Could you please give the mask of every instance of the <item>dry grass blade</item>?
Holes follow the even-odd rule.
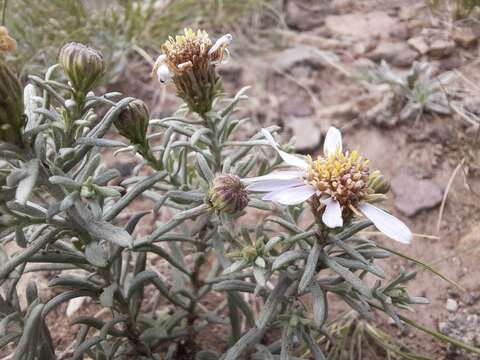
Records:
[[[439,233],[445,207],[447,198],[451,188],[454,180],[459,171],[463,166],[465,161],[463,158],[454,170],[448,181],[442,200],[437,221],[436,228],[436,232]]]
[[[405,259],[413,262],[436,275],[459,289],[463,291],[467,291],[461,285],[442,274],[437,270],[430,265],[426,264],[423,262],[400,252],[384,246],[378,245],[376,246],[380,248],[390,252]]]

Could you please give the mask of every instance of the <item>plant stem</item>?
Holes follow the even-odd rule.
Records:
[[[259,318],[256,322],[256,326],[252,328],[229,349],[225,356],[224,360],[234,360],[241,359],[245,351],[251,346],[261,340],[263,336],[268,329],[268,326],[279,310],[277,305],[282,301],[283,295],[291,284],[292,280],[286,276],[282,276],[277,284],[268,297]]]
[[[0,270],[0,285],[16,267],[21,264],[27,262],[32,255],[35,254],[41,249],[49,243],[56,240],[56,236],[60,230],[58,229],[52,229],[43,236],[35,241],[33,244],[24,250],[18,255],[12,258],[3,264]]]
[[[217,172],[221,170],[221,150],[222,146],[219,142],[219,136],[215,122],[209,117],[205,114],[200,114],[205,123],[205,126],[211,130],[212,132],[211,140],[212,144],[210,148],[214,159],[214,171]]]
[[[156,170],[158,171],[162,171],[163,169],[163,165],[160,160],[157,159],[153,154],[149,147],[148,143],[144,144],[140,146],[138,151],[142,156],[150,165],[152,167]]]
[[[4,26],[6,22],[6,13],[8,0],[4,0],[3,3],[2,8],[1,25]]]

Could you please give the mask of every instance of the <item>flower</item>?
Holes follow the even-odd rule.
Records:
[[[6,52],[11,52],[16,50],[17,44],[15,40],[10,36],[9,35],[7,28],[3,26],[0,26],[0,54]]]
[[[239,177],[231,174],[222,174],[216,176],[210,188],[208,195],[208,202],[213,209],[229,214],[233,214],[244,209],[248,205],[249,199],[248,193],[244,185]]]
[[[120,113],[118,117],[114,120],[114,124],[120,134],[129,139],[132,144],[144,145],[148,142],[146,136],[148,128],[150,116],[149,110],[145,102],[139,99],[135,99],[128,104]]]
[[[351,213],[360,214],[370,219],[379,230],[389,237],[403,243],[410,243],[412,235],[407,226],[401,221],[370,203],[371,199],[378,199],[376,192],[369,184],[384,185],[378,189],[384,191],[386,186],[377,171],[370,173],[368,160],[363,158],[355,151],[350,152],[342,150],[342,140],[340,131],[333,127],[329,127],[324,143],[323,155],[314,160],[309,157],[306,161],[296,156],[282,151],[271,135],[267,130],[262,129],[262,133],[270,144],[279,154],[285,163],[297,169],[293,171],[278,171],[263,176],[243,179],[244,183],[248,184],[247,190],[254,192],[266,192],[262,199],[268,201],[275,201],[285,205],[295,205],[311,199],[316,210],[323,210],[322,221],[328,228],[343,227],[343,213]]]
[[[24,128],[26,119],[24,113],[23,91],[19,79],[5,62],[0,61],[0,141],[2,141],[22,146],[22,129]]]
[[[162,83],[172,80],[175,84],[179,96],[184,99],[191,110],[198,113],[205,113],[211,110],[213,99],[218,96],[221,90],[220,80],[215,70],[215,65],[223,62],[227,59],[229,53],[227,48],[233,37],[229,34],[225,34],[213,44],[206,31],[199,30],[196,32],[191,29],[186,28],[183,35],[179,35],[174,38],[170,37],[161,47],[163,53],[157,59],[154,65],[152,73]]]
[[[103,56],[100,52],[92,48],[79,43],[71,42],[63,46],[59,54],[59,61],[68,77],[74,89],[81,94],[86,94],[91,90],[94,85],[105,72],[105,64]]]

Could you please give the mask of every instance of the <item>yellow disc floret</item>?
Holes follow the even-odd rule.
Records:
[[[328,195],[339,202],[343,206],[355,205],[360,201],[365,199],[373,191],[368,187],[369,173],[369,161],[363,158],[355,151],[343,153],[339,150],[326,157],[319,156],[316,160],[309,159],[309,166],[307,174],[307,182],[318,189],[319,192]]]

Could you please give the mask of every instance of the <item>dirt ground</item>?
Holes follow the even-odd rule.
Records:
[[[418,269],[418,275],[408,289],[411,294],[428,298],[431,304],[415,306],[415,313],[407,315],[428,326],[480,346],[480,327],[470,325],[480,314],[480,271],[478,263],[480,252],[480,214],[479,209],[480,177],[477,173],[476,147],[470,144],[478,127],[466,118],[461,111],[446,115],[425,113],[414,119],[379,122],[366,115],[380,101],[387,91],[360,80],[363,68],[374,68],[385,58],[399,73],[408,71],[414,61],[429,62],[436,76],[450,70],[454,73],[452,85],[445,90],[454,98],[460,94],[474,103],[478,93],[479,66],[477,37],[480,33],[480,26],[477,22],[453,21],[447,12],[435,13],[421,0],[376,0],[291,1],[285,0],[282,9],[286,24],[264,29],[277,46],[263,46],[266,40],[264,35],[255,43],[253,36],[237,36],[232,51],[232,61],[220,68],[227,92],[233,92],[246,85],[252,85],[246,111],[252,116],[251,133],[260,126],[278,124],[282,126],[285,141],[291,140],[302,153],[320,152],[325,130],[332,124],[343,131],[345,147],[356,150],[369,159],[373,168],[381,169],[392,181],[389,204],[394,214],[407,223],[417,235],[410,246],[400,245],[379,236],[380,243],[433,265],[441,272],[461,285],[461,290],[398,257],[382,264],[389,274],[395,274],[402,265],[409,270]],[[149,79],[149,65],[135,63],[112,88],[119,88],[127,95],[141,98],[149,102],[155,116],[165,116],[178,104],[170,88],[161,87]],[[381,319],[383,329],[398,338],[410,348],[435,359],[467,359],[424,334],[413,330],[402,333],[386,319]],[[59,343],[72,338],[76,330],[57,320],[66,311],[62,308],[52,318]],[[206,348],[224,349],[228,341],[205,333]],[[438,232],[437,226],[442,198],[448,189],[448,196]],[[433,33],[441,41],[436,44],[424,40]],[[460,163],[459,171],[448,187],[452,174]],[[85,312],[96,313],[93,305]],[[115,164],[126,166],[117,159]],[[473,41],[468,35],[472,30]]]

